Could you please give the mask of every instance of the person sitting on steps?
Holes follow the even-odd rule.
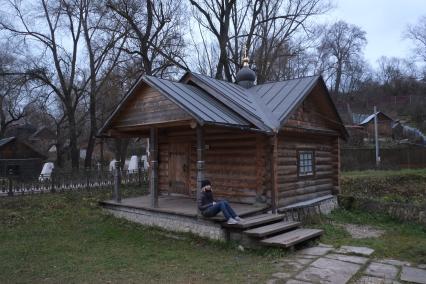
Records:
[[[216,216],[220,212],[222,212],[227,221],[227,224],[236,224],[242,220],[234,211],[226,200],[214,201],[211,183],[209,180],[203,180],[201,183],[201,192],[199,196],[197,201],[198,203],[198,207],[204,217],[212,217]]]

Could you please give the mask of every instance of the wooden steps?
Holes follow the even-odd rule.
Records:
[[[272,235],[282,232],[287,231],[298,227],[302,224],[299,222],[279,222],[259,227],[244,231],[243,233],[252,237],[261,238]]]
[[[293,246],[301,242],[309,240],[318,237],[322,235],[323,231],[318,229],[297,229],[292,231],[282,234],[269,238],[261,240],[261,243],[266,245],[282,247],[288,248]]]
[[[283,220],[285,216],[284,215],[276,214],[262,214],[247,218],[246,218],[241,222],[237,224],[231,225],[227,224],[226,222],[222,224],[222,227],[232,228],[233,229],[247,229],[255,227],[272,223]]]
[[[240,241],[245,245],[254,247],[263,246],[271,246],[289,248],[301,243],[320,237],[324,231],[316,229],[300,228],[301,224],[300,222],[292,221],[284,221],[285,215],[277,214],[261,214],[246,218],[238,224],[230,225],[225,222],[221,224],[227,231],[230,239],[236,241]]]

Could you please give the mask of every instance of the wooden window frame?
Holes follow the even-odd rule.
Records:
[[[298,178],[305,178],[303,179],[315,178],[316,174],[316,163],[315,150],[313,149],[308,148],[304,149],[298,149],[297,152],[297,174]],[[304,152],[308,152],[312,153],[312,173],[310,174],[301,174],[300,169],[300,162],[301,162],[300,158],[300,154]]]

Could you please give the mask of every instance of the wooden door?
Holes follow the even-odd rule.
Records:
[[[169,162],[169,192],[182,194],[189,195],[189,166],[190,144],[188,143],[170,143]]]

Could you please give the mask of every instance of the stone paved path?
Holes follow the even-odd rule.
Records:
[[[379,260],[370,258],[374,250],[364,247],[343,246],[336,250],[332,246],[321,244],[320,245],[302,250],[274,264],[277,271],[267,283],[272,284],[284,283],[291,284],[328,283],[342,284],[346,283],[363,284],[380,284],[415,283],[426,284],[426,265],[422,265],[414,266],[407,262],[390,259],[385,259]]]

